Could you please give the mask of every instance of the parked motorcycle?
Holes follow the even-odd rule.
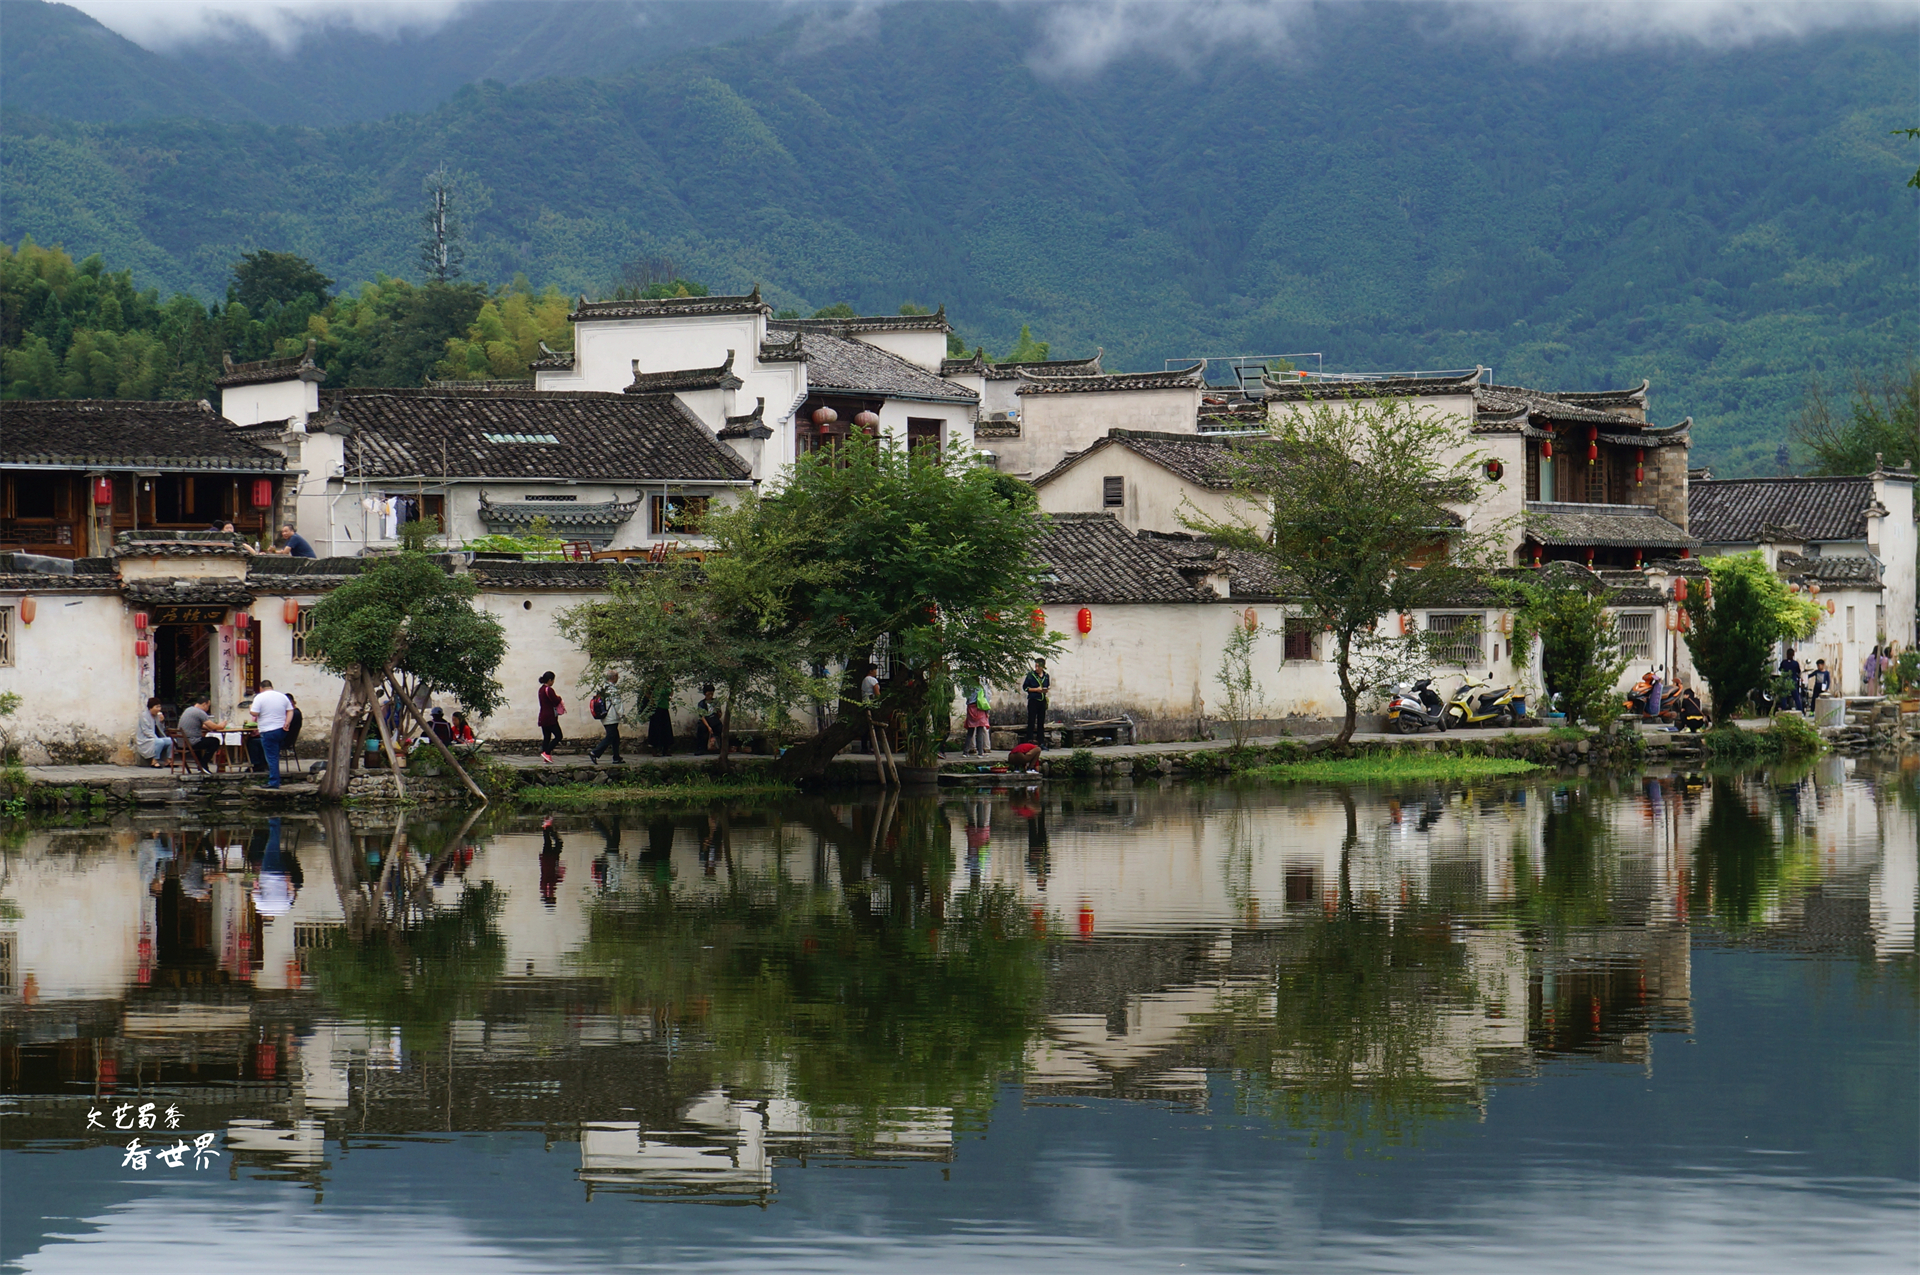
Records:
[[[1476,682],[1469,677],[1454,694],[1445,711],[1449,727],[1492,725],[1498,728],[1510,728],[1525,715],[1524,697],[1516,695],[1511,686],[1493,688],[1488,682]]]
[[[1443,732],[1448,729],[1446,706],[1438,693],[1431,688],[1431,678],[1423,678],[1409,685],[1401,683],[1387,708],[1387,726],[1389,731],[1405,734],[1413,734],[1426,727],[1432,727]]]

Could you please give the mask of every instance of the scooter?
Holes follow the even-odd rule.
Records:
[[[1511,686],[1491,688],[1489,682],[1464,681],[1445,709],[1449,727],[1458,727],[1491,724],[1500,728],[1511,728],[1525,713],[1524,698],[1515,695]]]
[[[1443,732],[1449,728],[1444,704],[1438,693],[1431,688],[1431,678],[1423,678],[1409,685],[1402,682],[1389,703],[1387,711],[1387,729],[1404,735],[1416,733],[1423,728],[1430,726]]]

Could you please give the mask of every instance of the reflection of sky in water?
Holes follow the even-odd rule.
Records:
[[[8,1073],[0,1256],[31,1270],[231,1269],[575,1270],[646,1264],[797,1269],[1791,1270],[1912,1270],[1919,1218],[1913,958],[1914,794],[1830,773],[1799,783],[1526,785],[1342,800],[1317,791],[1111,790],[901,808],[797,803],[780,811],[561,819],[558,853],[532,822],[451,843],[450,828],[367,829],[348,846],[288,821],[297,888],[287,915],[261,921],[251,903],[268,840],[255,830],[136,829],[38,834],[8,853],[0,1021]],[[226,1137],[236,1175],[121,1171],[114,1147],[77,1143],[102,1056],[122,1094],[143,1077]],[[357,907],[399,911],[408,879],[442,916],[492,883],[493,926],[440,932],[456,953],[390,969],[344,938]]]

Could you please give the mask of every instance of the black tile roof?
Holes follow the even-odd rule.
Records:
[[[454,392],[442,390],[359,389],[330,392],[323,400],[322,425],[352,433],[347,449],[348,472],[379,478],[438,476],[466,479],[558,478],[617,483],[730,481],[749,477],[749,467],[671,396],[578,392]]]
[[[581,297],[569,319],[573,322],[613,319],[690,317],[757,313],[770,314],[772,309],[762,300],[757,283],[749,294],[742,296],[714,296],[600,301],[594,302]]]
[[[1690,482],[1688,490],[1689,527],[1702,542],[1711,544],[1756,543],[1767,539],[1812,541],[1863,540],[1866,535],[1866,508],[1874,502],[1873,478],[1858,476],[1710,480]]]
[[[575,365],[575,355],[573,351],[554,351],[543,342],[539,342],[541,355],[529,362],[530,371],[553,371],[572,370]]]
[[[639,369],[639,360],[633,360],[633,381],[623,392],[635,395],[686,392],[719,389],[739,389],[744,383],[732,370],[736,353],[729,349],[723,363],[715,367],[642,373]]]
[[[871,332],[925,331],[946,334],[952,330],[946,317],[943,304],[933,315],[862,316],[847,318],[821,318],[768,321],[769,330],[775,329],[820,332],[832,335],[848,336]]]
[[[1111,447],[1122,447],[1195,484],[1218,489],[1229,489],[1232,484],[1225,461],[1231,440],[1203,435],[1116,429],[1084,450],[1063,460],[1050,470],[1033,480],[1033,487],[1043,486],[1076,465]]]
[[[1524,415],[1528,418],[1639,429],[1645,413],[1647,382],[1643,381],[1640,386],[1627,390],[1592,392],[1546,391],[1513,386],[1483,385],[1473,387],[1477,414],[1483,420]]]
[[[1020,395],[1045,394],[1130,392],[1177,389],[1199,389],[1205,387],[1202,374],[1205,364],[1201,361],[1187,368],[1160,372],[1080,374],[1038,373],[1022,369],[1017,373],[1021,383],[1016,392]]]
[[[118,400],[13,400],[0,405],[0,464],[130,468],[275,474],[285,469],[285,458],[242,436],[205,402]]]
[[[521,378],[427,379],[425,388],[452,392],[473,391],[531,392],[536,388],[533,377]]]
[[[1782,552],[1777,559],[1776,571],[1791,580],[1810,580],[1826,585],[1858,585],[1868,587],[1879,587],[1883,579],[1881,566],[1874,558],[1863,555],[1826,555],[1811,557]]]
[[[979,402],[976,393],[946,381],[895,354],[859,341],[816,332],[802,332],[798,334],[799,356],[807,363],[807,383],[810,391],[839,392],[909,400],[971,404]]]
[[[764,422],[765,398],[761,397],[756,399],[755,409],[750,413],[725,417],[723,427],[715,434],[719,439],[754,438],[764,439],[771,436],[773,430]]]
[[[1017,380],[1022,373],[1041,376],[1095,376],[1103,374],[1101,360],[1104,353],[1103,348],[1087,359],[991,362],[987,360],[982,350],[967,358],[949,358],[942,361],[941,375],[980,375],[989,380]]]
[[[1042,599],[1049,603],[1100,603],[1191,602],[1215,599],[1213,591],[1190,580],[1177,569],[1180,560],[1151,542],[1134,537],[1120,522],[1105,514],[1055,514],[1039,548],[1039,555],[1051,566],[1053,579],[1043,586]]]
[[[663,568],[642,562],[548,560],[544,561],[506,561],[476,560],[467,571],[481,589],[503,591],[546,589],[589,591],[606,588],[609,580],[615,578],[636,579],[650,570],[656,571]]]
[[[1654,548],[1691,548],[1699,542],[1648,506],[1536,502],[1526,502],[1523,517],[1525,538],[1538,544],[1553,546],[1588,546]]]
[[[125,582],[121,591],[128,602],[138,605],[188,604],[245,607],[252,605],[256,596],[245,578],[166,578],[152,577]]]
[[[1282,401],[1329,400],[1357,398],[1451,395],[1472,392],[1486,369],[1477,367],[1469,373],[1451,377],[1391,376],[1362,380],[1317,379],[1288,376],[1277,380],[1263,371],[1262,382],[1268,398]]]
[[[226,388],[298,379],[318,384],[325,380],[326,373],[312,361],[316,343],[310,338],[303,354],[285,358],[235,363],[229,354],[222,353],[223,374],[213,382],[217,387]]]

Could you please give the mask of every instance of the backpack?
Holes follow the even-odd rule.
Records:
[[[597,693],[591,698],[589,706],[590,715],[596,719],[604,719],[607,709],[607,704],[602,694]]]

